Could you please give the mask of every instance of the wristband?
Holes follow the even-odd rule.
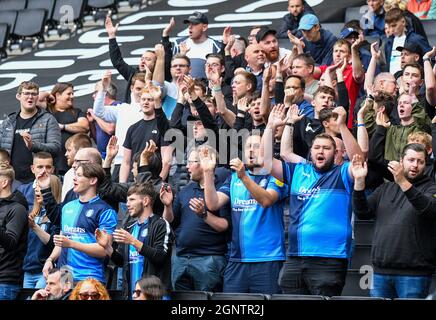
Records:
[[[213,92],[220,92],[221,90],[221,86],[214,86],[212,89]]]
[[[423,58],[423,62],[428,61],[430,61],[430,58],[426,57],[427,58]]]
[[[365,127],[365,124],[358,124],[357,127]]]
[[[294,123],[286,123],[287,126],[294,127]]]

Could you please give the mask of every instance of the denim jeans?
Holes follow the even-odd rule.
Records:
[[[17,297],[21,287],[20,285],[10,284],[6,284],[0,283],[0,300],[16,300]]]
[[[283,293],[288,294],[312,295],[335,296],[340,296],[345,283],[348,261],[347,259],[343,259],[316,257],[289,257],[285,263],[280,274],[279,283]]]
[[[36,273],[24,272],[23,288],[31,288],[40,289],[45,288],[46,284],[46,281],[44,277],[42,272],[40,273]]]
[[[429,293],[432,277],[430,276],[414,276],[392,275],[387,275],[374,273],[373,278],[373,289],[369,290],[372,297],[397,298],[426,298]]]
[[[175,253],[172,257],[172,284],[174,290],[179,290],[214,291],[221,291],[222,287],[224,270],[227,262],[225,257],[217,255],[205,256],[177,256]]]

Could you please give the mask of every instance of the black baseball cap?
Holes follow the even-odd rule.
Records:
[[[192,23],[195,24],[203,23],[204,24],[208,24],[208,19],[206,15],[205,14],[198,11],[195,11],[193,14],[183,21],[184,24]]]
[[[420,55],[418,56],[423,56],[424,52],[423,54],[422,48],[417,44],[413,43],[405,43],[404,46],[398,46],[396,49],[396,50],[402,52],[400,51],[406,50],[413,53]]]
[[[276,30],[272,29],[267,28],[269,27],[263,26],[259,29],[259,30],[257,34],[256,33],[256,38],[257,42],[259,42],[264,39],[267,35],[271,34],[276,35]]]

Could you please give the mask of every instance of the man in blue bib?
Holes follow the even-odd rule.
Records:
[[[73,191],[79,195],[79,199],[71,201],[64,205],[62,209],[61,220],[61,234],[54,237],[55,248],[47,260],[52,262],[59,258],[57,265],[59,267],[66,265],[71,267],[73,274],[74,282],[84,280],[90,277],[94,278],[106,284],[104,270],[105,266],[104,261],[106,254],[104,247],[98,244],[95,237],[95,233],[96,229],[105,229],[110,236],[115,229],[117,222],[117,214],[109,205],[97,196],[97,190],[99,185],[103,180],[105,175],[101,165],[93,163],[83,163],[78,166],[75,174]],[[108,240],[111,241],[111,235]]]
[[[345,280],[350,253],[352,228],[351,223],[351,198],[354,179],[348,162],[338,165],[333,164],[337,152],[335,140],[329,134],[320,134],[315,137],[311,149],[311,163],[295,155],[289,158],[291,162],[285,162],[272,158],[273,132],[280,126],[286,125],[291,131],[295,120],[290,112],[285,119],[283,107],[275,107],[271,113],[267,127],[263,137],[264,163],[270,166],[272,176],[289,185],[290,204],[289,245],[287,254],[288,258],[284,265],[279,282],[284,294],[307,294],[331,296],[341,295]],[[362,153],[356,141],[345,124],[346,112],[342,107],[334,110],[338,115],[337,123],[349,158]]]
[[[229,261],[224,272],[223,292],[256,293],[273,294],[280,293],[278,282],[279,273],[285,259],[285,251],[283,213],[283,201],[287,194],[287,186],[270,175],[262,173],[259,163],[260,135],[253,134],[247,138],[244,146],[245,164],[238,158],[230,160],[230,168],[235,171],[217,191],[214,184],[214,171],[216,159],[213,153],[209,154],[209,150],[205,148],[200,150],[200,160],[204,175],[204,189],[206,205],[209,210],[217,210],[230,201],[232,212],[232,234],[229,257]]]

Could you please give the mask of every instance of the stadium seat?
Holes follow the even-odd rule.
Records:
[[[50,23],[52,27],[53,26],[51,21],[53,16],[55,3],[55,0],[28,0],[27,7],[29,9],[45,9],[47,12],[47,18],[46,16],[47,23]]]
[[[428,37],[429,36],[435,36],[436,34],[436,20],[421,20],[422,23],[425,31]]]
[[[361,8],[362,7],[347,7],[345,13],[345,23],[352,20],[360,20],[363,14],[363,13],[360,12]]]
[[[115,0],[88,0],[87,6],[98,9],[112,8],[116,6]]]
[[[27,47],[32,46],[32,42],[40,43],[44,42],[44,29],[46,21],[46,11],[43,9],[25,9],[18,12],[16,23],[13,33],[13,35],[19,39],[20,46],[21,50]],[[29,37],[31,39],[29,42]]]
[[[267,296],[263,294],[259,293],[213,293],[210,299],[213,300],[267,300]]]
[[[339,38],[340,33],[341,31],[344,27],[344,23],[322,23],[321,26],[324,29],[330,31],[334,35]]]
[[[11,11],[0,11],[0,23],[4,23],[8,25],[9,27],[9,33],[12,33],[14,30],[16,22],[18,12],[13,10],[9,10]]]
[[[209,300],[211,294],[210,292],[202,291],[172,291],[171,294],[171,299],[174,300]]]
[[[327,299],[323,296],[317,295],[304,295],[286,294],[273,294],[270,299],[271,300],[325,300]]]
[[[0,60],[7,58],[7,53],[6,51],[7,47],[7,43],[9,35],[9,28],[8,24],[2,23],[0,23]]]
[[[15,10],[21,10],[26,8],[26,0],[1,0],[0,3],[0,11]]]
[[[358,245],[371,245],[372,243],[373,236],[374,230],[374,222],[370,221],[364,221],[356,220],[354,224],[354,228],[355,242]]]
[[[81,29],[83,25],[83,17],[85,5],[85,0],[57,0],[55,6],[53,17],[52,19],[58,28],[58,34],[61,35],[67,33],[74,33],[77,29]],[[73,21],[64,21],[65,11],[61,11],[61,7],[68,6],[72,8],[72,17]],[[69,27],[61,24],[66,22],[72,24],[72,30],[67,28]]]
[[[31,288],[21,288],[17,297],[16,300],[30,300],[30,299],[35,291],[37,291],[37,289]]]
[[[92,15],[94,19],[94,21],[96,21],[100,19],[105,19],[107,15],[112,15],[118,13],[116,1],[114,0],[88,0],[87,5],[87,13]]]
[[[354,296],[333,296],[328,299],[330,300],[380,300],[378,301],[386,300],[390,300],[385,298],[379,297],[372,297]]]

